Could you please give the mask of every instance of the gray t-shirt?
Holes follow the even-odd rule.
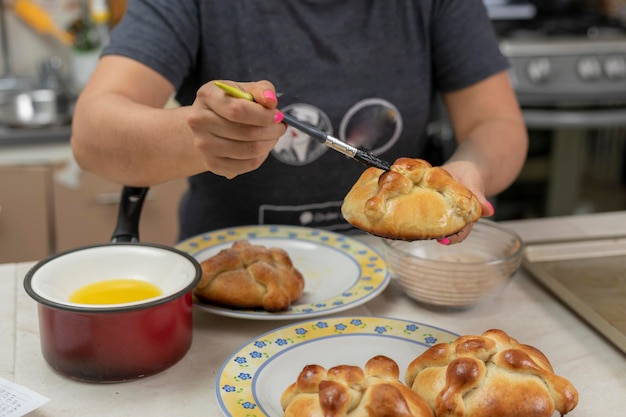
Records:
[[[113,32],[110,44],[103,53],[130,57],[155,69],[175,85],[179,103],[192,104],[198,87],[213,79],[248,81],[267,79],[275,84],[279,97],[279,108],[343,140],[370,151],[391,163],[399,156],[424,157],[426,126],[435,94],[464,88],[507,68],[507,60],[501,55],[482,0],[129,0],[124,18]],[[365,167],[289,127],[268,158],[258,170],[229,180],[211,173],[200,174],[190,178],[190,187],[180,206],[181,239],[214,229],[249,224],[289,224],[343,231],[350,228],[340,214],[341,201]]]

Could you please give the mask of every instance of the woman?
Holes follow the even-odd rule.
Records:
[[[506,72],[507,62],[500,53],[481,0],[228,0],[130,0],[124,17],[112,34],[110,43],[78,101],[73,122],[72,148],[80,167],[125,185],[146,186],[188,176],[190,187],[180,206],[180,239],[210,230],[244,224],[296,224],[342,231],[349,227],[338,212],[343,198],[365,167],[327,148],[301,142],[300,136],[280,122],[285,111],[344,140],[352,140],[391,163],[400,156],[421,157],[426,145],[425,128],[435,94],[442,95],[459,144],[451,158],[441,165],[478,196],[485,217],[494,213],[486,198],[507,188],[517,176],[525,160],[527,145],[526,130]],[[210,81],[223,80],[252,94],[256,103],[230,97]],[[440,242],[453,244],[467,237],[469,228]],[[163,108],[174,93],[180,107]]]

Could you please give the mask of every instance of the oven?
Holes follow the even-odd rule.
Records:
[[[510,76],[529,131],[530,145],[528,160],[518,180],[496,200],[501,219],[553,216],[626,209],[626,24],[615,1],[549,0],[484,0],[492,20],[503,53],[511,63]]]

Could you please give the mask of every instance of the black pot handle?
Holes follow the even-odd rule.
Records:
[[[134,187],[124,186],[122,190],[118,214],[117,224],[112,237],[112,242],[139,242],[139,221],[142,207],[149,188]]]

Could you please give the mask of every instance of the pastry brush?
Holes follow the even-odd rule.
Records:
[[[390,171],[390,164],[378,158],[369,152],[359,149],[328,134],[284,112],[283,122],[290,126],[307,134],[321,143],[363,164],[368,167],[373,167],[387,171]],[[215,80],[215,85],[224,90],[227,94],[237,98],[242,98],[250,101],[254,101],[253,96],[230,85]]]

